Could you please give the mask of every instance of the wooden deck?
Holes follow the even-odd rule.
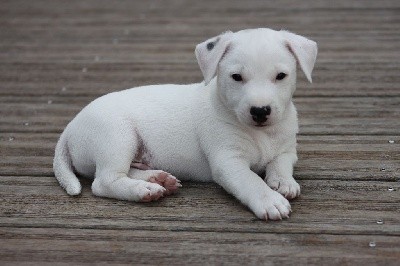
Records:
[[[236,1],[224,0],[180,1],[53,1],[49,0],[0,2],[0,264],[23,264],[40,265],[96,263],[183,265],[235,264],[400,265],[400,0],[336,1],[323,0],[309,1]],[[196,44],[225,30],[236,30],[253,27],[284,28],[309,37],[319,43],[319,53],[312,85],[308,84],[300,72],[295,100],[300,116],[299,161],[295,169],[295,175],[302,187],[302,195],[292,202],[293,212],[290,219],[278,222],[262,222],[216,184],[185,183],[178,194],[150,204],[138,204],[94,197],[90,191],[90,183],[85,180],[82,196],[70,197],[58,186],[52,171],[52,158],[57,138],[69,121],[89,102],[102,94],[144,84],[197,82],[202,79],[193,52]]]

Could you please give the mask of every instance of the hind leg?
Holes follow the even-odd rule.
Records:
[[[166,191],[164,187],[158,184],[149,182],[142,180],[131,179],[125,174],[114,172],[102,172],[97,175],[92,185],[92,192],[97,196],[120,199],[120,200],[124,200],[140,202],[147,202],[157,200],[163,196]]]
[[[146,181],[160,185],[166,189],[165,194],[168,195],[172,194],[178,190],[178,188],[182,186],[179,180],[175,177],[168,173],[161,170],[144,170],[135,168],[131,168],[128,173],[128,177],[129,177],[135,180],[141,180]]]
[[[96,154],[96,169],[95,178],[92,185],[92,191],[94,195],[99,196],[131,201],[139,201],[146,202],[159,199],[166,192],[166,188],[156,183],[148,182],[144,180],[134,179],[128,177],[129,168],[134,156],[134,151],[138,150],[142,144],[138,141],[138,137],[135,133],[135,129],[124,121],[114,121],[113,127],[107,127],[102,130],[102,134],[98,134],[96,140],[94,147]]]

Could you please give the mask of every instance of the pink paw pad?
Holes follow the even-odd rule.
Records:
[[[165,194],[165,195],[169,195],[172,194],[177,191],[179,187],[183,187],[182,186],[180,182],[177,178],[166,172],[162,172],[154,176],[150,177],[149,182],[156,183],[162,186],[166,189]]]

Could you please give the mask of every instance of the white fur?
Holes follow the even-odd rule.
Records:
[[[68,125],[62,134],[56,148],[54,163],[55,174],[60,184],[71,195],[78,195],[82,188],[74,173],[95,178],[91,188],[95,195],[133,201],[158,199],[166,190],[162,182],[153,183],[155,171],[146,168],[162,170],[174,174],[184,180],[215,181],[245,204],[261,219],[280,219],[288,217],[291,210],[289,202],[281,194],[290,199],[300,195],[300,187],[293,178],[293,166],[297,160],[296,149],[296,134],[298,130],[297,112],[292,102],[296,79],[296,59],[310,81],[317,52],[316,43],[292,33],[267,29],[255,29],[236,32],[228,32],[199,44],[196,48],[196,55],[206,82],[186,85],[160,85],[140,87],[106,95],[95,100],[82,110]],[[250,107],[259,106],[271,106],[271,113],[262,127],[257,127],[250,114]],[[231,74],[242,74],[243,82],[232,80]],[[279,82],[275,76],[282,71],[288,76]],[[266,172],[265,182],[255,173]],[[131,165],[134,161],[136,165],[145,165],[136,171]],[[213,49],[206,49],[209,42],[215,42]]]

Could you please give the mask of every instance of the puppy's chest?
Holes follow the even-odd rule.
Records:
[[[264,171],[267,164],[271,161],[277,156],[283,152],[285,146],[281,139],[276,139],[272,137],[264,136],[259,136],[255,138],[254,137],[253,142],[250,163],[252,169],[257,172]]]

